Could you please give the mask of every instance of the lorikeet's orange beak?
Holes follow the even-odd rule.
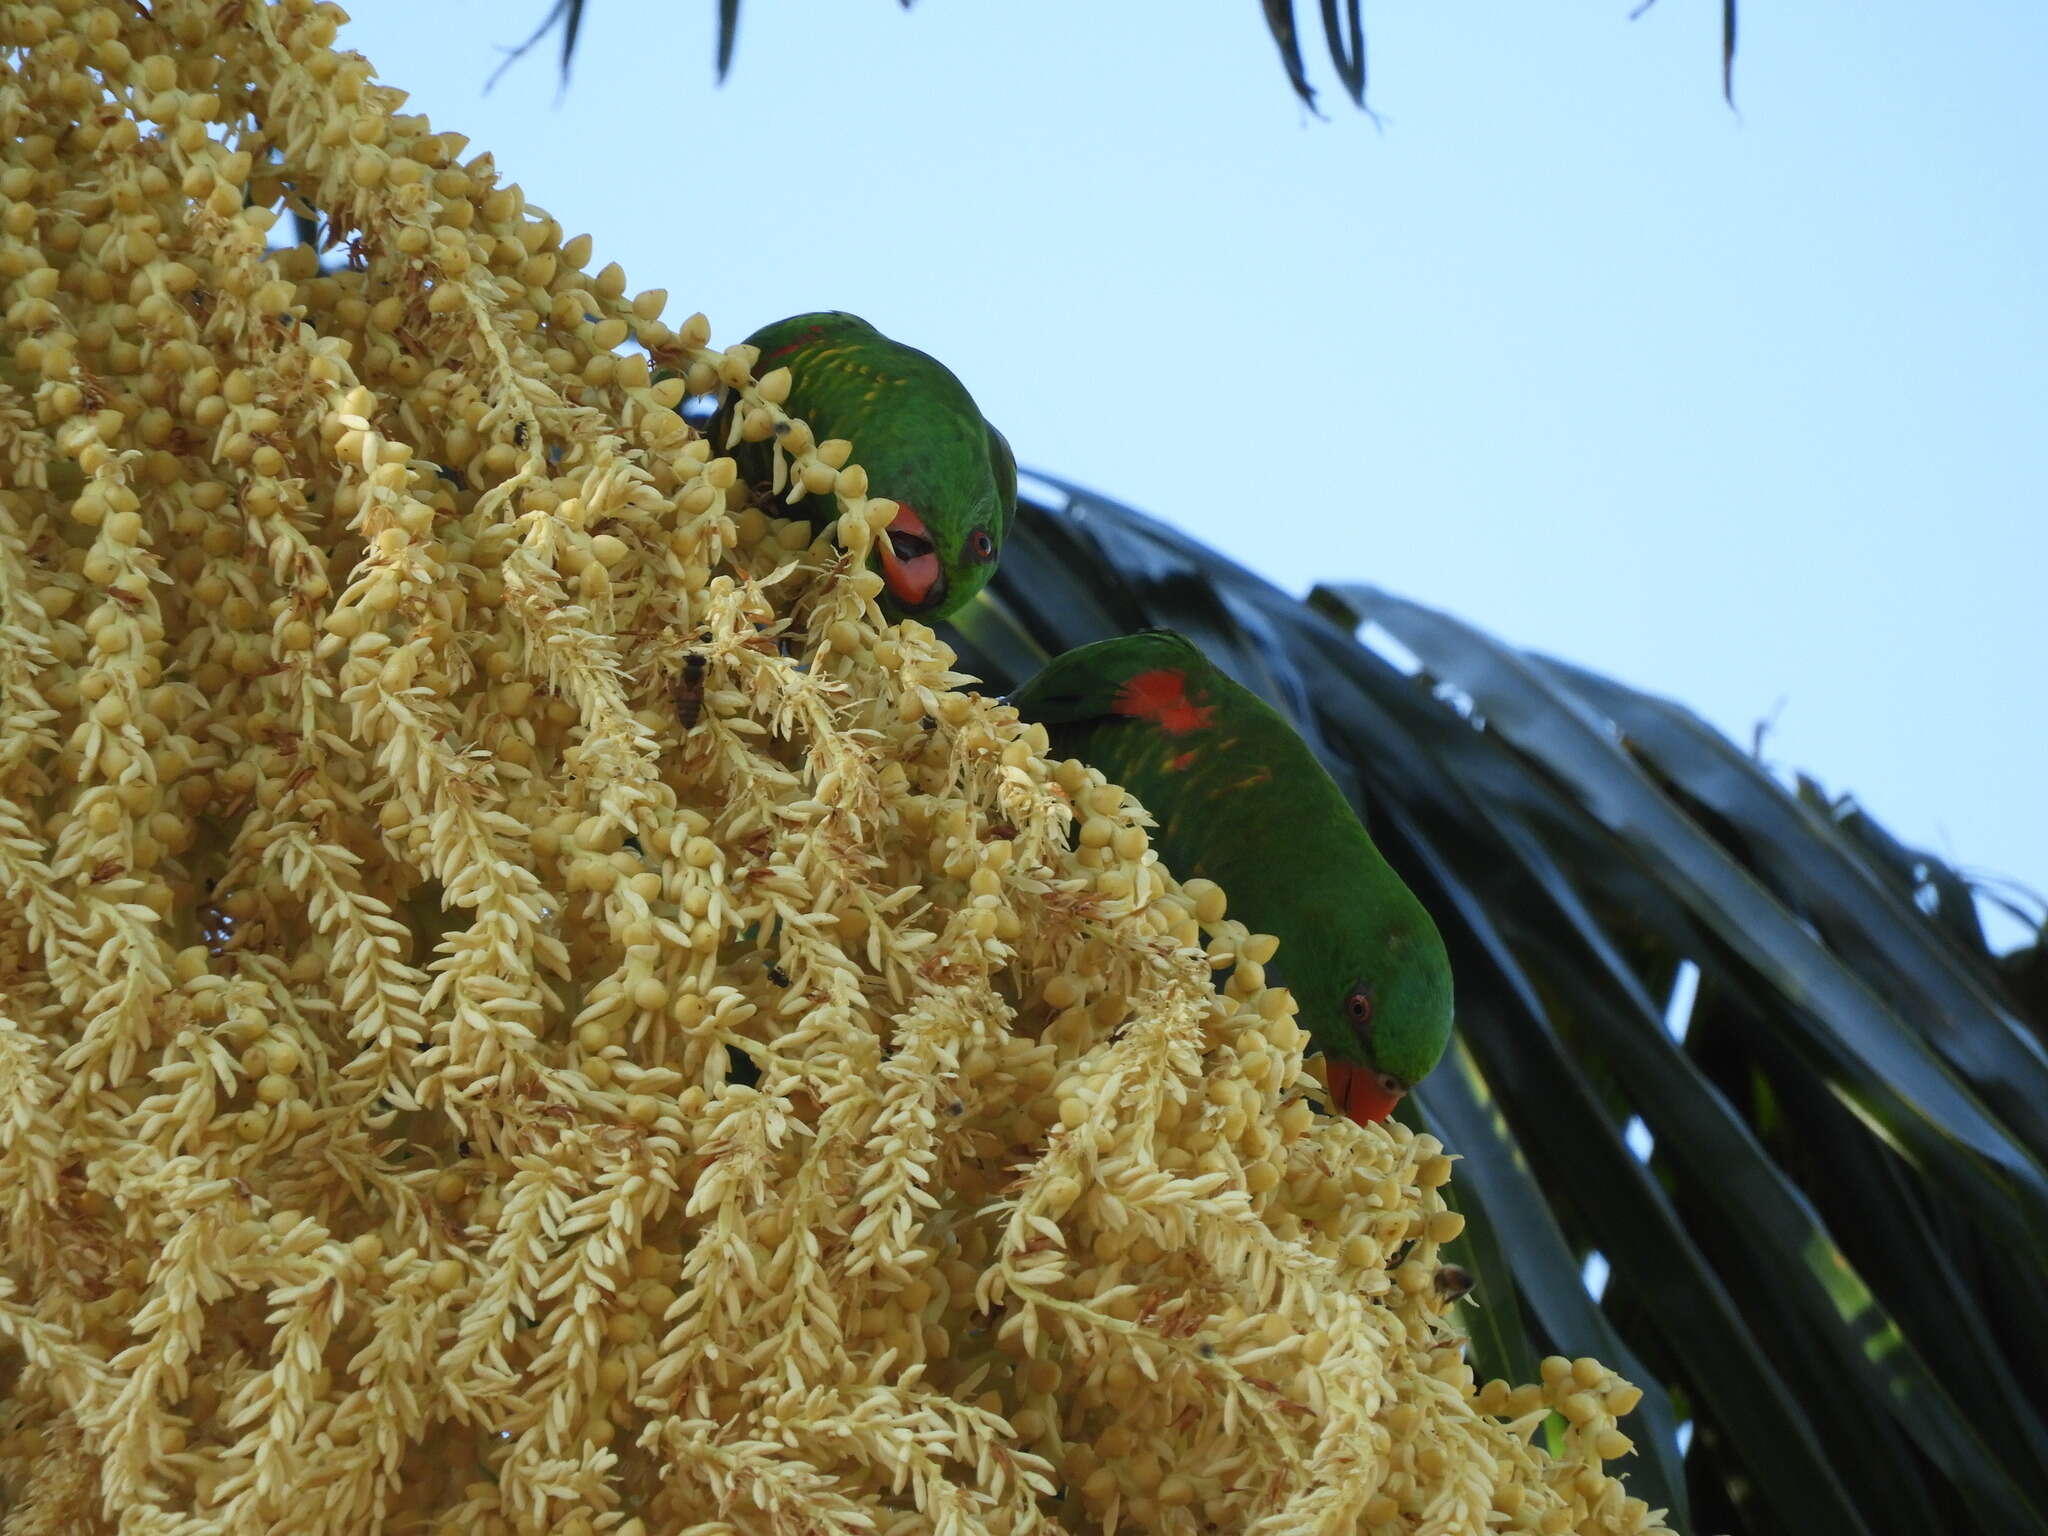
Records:
[[[1361,1124],[1384,1122],[1406,1090],[1383,1084],[1382,1075],[1365,1066],[1328,1058],[1328,1079],[1332,1100],[1348,1117]]]
[[[944,594],[944,573],[928,529],[913,508],[904,503],[877,546],[887,586],[903,609],[914,612],[931,606]]]

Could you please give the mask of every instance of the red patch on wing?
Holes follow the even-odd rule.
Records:
[[[1328,1057],[1328,1078],[1332,1100],[1348,1117],[1361,1124],[1383,1122],[1403,1095],[1399,1092],[1390,1092],[1381,1086],[1376,1072],[1364,1066]]]
[[[821,327],[813,325],[792,340],[766,353],[763,360],[773,359],[801,349],[824,338],[824,333]]]
[[[1184,673],[1171,669],[1156,669],[1133,676],[1118,693],[1112,707],[1116,712],[1137,718],[1155,721],[1169,734],[1182,734],[1205,728],[1211,723],[1215,708],[1195,705],[1187,698]]]

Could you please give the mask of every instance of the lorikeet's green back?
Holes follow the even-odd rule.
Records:
[[[1329,1060],[1333,1093],[1353,1119],[1382,1120],[1400,1096],[1434,1066],[1449,1043],[1453,991],[1444,945],[1430,916],[1379,853],[1343,796],[1303,741],[1277,712],[1213,667],[1193,643],[1168,631],[1153,631],[1081,647],[1054,660],[1010,699],[1023,717],[1046,725],[1056,753],[1083,759],[1134,794],[1158,822],[1153,844],[1175,876],[1212,878],[1228,892],[1231,915],[1281,940],[1274,967],[1298,999],[1299,1021]]]
[[[761,351],[756,375],[787,366],[793,382],[784,408],[810,425],[817,439],[850,438],[856,459],[867,471],[870,494],[891,498],[903,508],[877,549],[877,567],[887,584],[881,603],[892,618],[942,619],[964,606],[992,575],[1014,514],[1017,470],[1006,440],[982,416],[968,392],[947,368],[923,352],[893,341],[856,316],[836,311],[797,315],[762,328],[747,340]],[[765,478],[765,450],[740,457],[749,478]]]

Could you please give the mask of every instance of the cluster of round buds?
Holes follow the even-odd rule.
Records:
[[[884,623],[868,551],[897,508],[870,492],[857,450],[788,415],[789,377],[628,285],[455,135],[437,131],[336,43],[343,14],[315,0],[52,0],[0,8],[0,1136],[0,1501],[41,1529],[549,1532],[1262,1530],[1468,1528],[1636,1532],[1648,1517],[1606,1474],[1633,1391],[1583,1361],[1528,1387],[1473,1386],[1439,1249],[1461,1226],[1441,1197],[1451,1161],[1433,1139],[1319,1116],[1292,999],[1265,976],[1277,944],[1229,919],[1223,891],[1160,865],[1140,805],[973,688],[930,629]],[[772,442],[773,490],[817,518],[768,516],[728,450]],[[677,406],[721,390],[730,438],[703,436]],[[1571,1424],[1556,1458],[1527,1438],[1550,1410]]]

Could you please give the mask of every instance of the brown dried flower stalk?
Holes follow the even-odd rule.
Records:
[[[0,1496],[5,1532],[855,1533],[1643,1531],[1650,1513],[1601,1471],[1637,1394],[1592,1361],[1552,1362],[1541,1385],[1476,1389],[1434,1278],[1450,1161],[1432,1140],[1314,1115],[1290,999],[1260,976],[1274,945],[1225,918],[1223,893],[1158,866],[1140,807],[967,685],[929,630],[880,623],[866,551],[890,516],[841,441],[805,446],[788,468],[823,520],[771,523],[675,408],[685,390],[738,389],[754,431],[786,419],[743,347],[714,351],[702,316],[676,328],[500,177],[337,51],[332,4],[50,2],[0,8],[0,1375]],[[273,241],[278,208],[316,215],[336,265]],[[1529,1443],[1548,1407],[1572,1423],[1560,1460]],[[1076,816],[1105,818],[1113,835],[1068,846]]]

